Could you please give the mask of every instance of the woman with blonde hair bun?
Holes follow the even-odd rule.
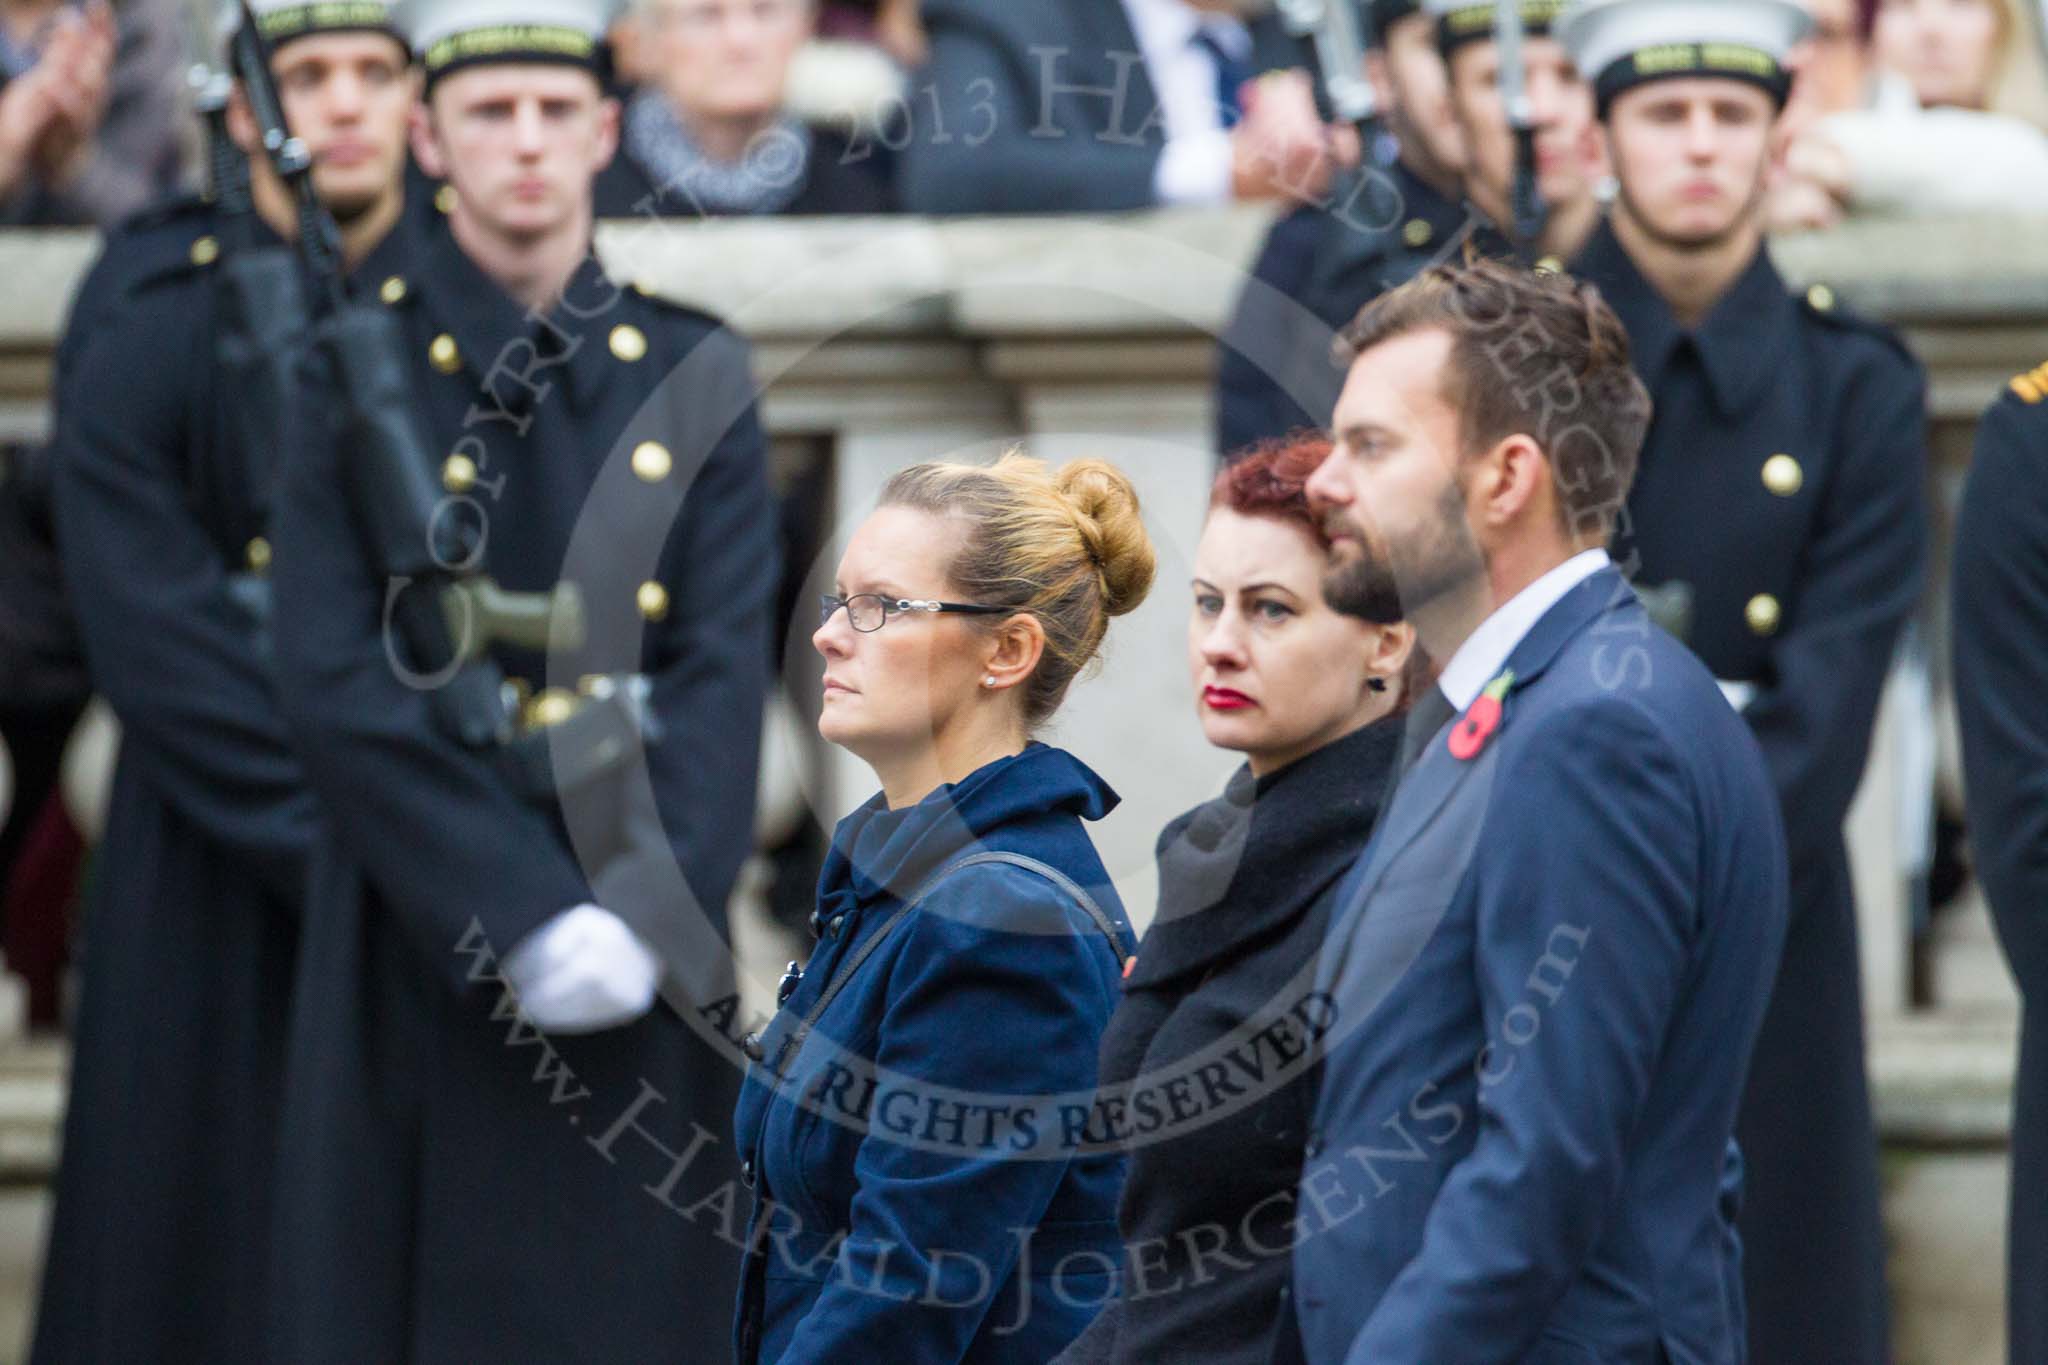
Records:
[[[820,734],[871,765],[882,790],[838,825],[820,880],[814,957],[786,975],[777,1016],[745,1045],[752,1061],[735,1122],[744,1178],[755,1194],[735,1336],[741,1363],[898,1361],[1043,1364],[1077,1335],[1114,1288],[1121,1158],[1087,1147],[1070,1115],[1095,1088],[1098,1048],[1133,940],[1128,919],[1082,821],[1102,818],[1119,799],[1078,757],[1032,739],[1101,650],[1110,619],[1136,609],[1150,589],[1156,561],[1129,478],[1102,460],[1077,460],[1056,470],[1014,452],[989,466],[931,462],[898,472],[846,547],[812,641],[826,662]]]

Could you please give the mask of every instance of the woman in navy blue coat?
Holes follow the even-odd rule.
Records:
[[[1078,460],[1055,473],[1015,454],[990,467],[926,464],[898,473],[847,548],[813,642],[826,660],[820,733],[872,765],[883,790],[839,825],[820,880],[816,951],[766,1032],[747,1041],[754,1057],[735,1122],[755,1198],[735,1336],[741,1365],[867,1361],[1042,1365],[1079,1333],[1115,1288],[1121,1158],[1086,1141],[1101,1039],[1132,939],[1127,919],[1083,824],[1112,809],[1118,797],[1072,754],[1030,741],[1100,646],[1109,618],[1135,608],[1150,587],[1154,561],[1130,483],[1108,464]]]

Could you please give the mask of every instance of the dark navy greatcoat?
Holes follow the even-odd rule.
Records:
[[[759,1041],[764,1059],[750,1070],[734,1125],[756,1195],[736,1331],[740,1365],[917,1361],[921,1365],[1042,1365],[1062,1349],[1115,1291],[1120,1245],[1115,1217],[1123,1158],[1088,1146],[1099,1040],[1117,1000],[1122,956],[1132,943],[1127,919],[1082,822],[1102,818],[1118,800],[1098,777],[1067,752],[1036,743],[896,811],[878,796],[840,823],[820,881],[821,942],[790,997]],[[1068,891],[1039,871],[993,863],[948,870],[960,856],[986,852],[1018,853],[1052,868],[1090,896],[1114,929],[1117,946]]]
[[[539,590],[565,578],[581,587],[590,641],[549,658],[505,647],[493,653],[512,678],[575,689],[584,673],[644,672],[659,732],[629,770],[658,822],[652,861],[623,864],[587,802],[535,802],[516,790],[492,755],[460,747],[434,721],[428,687],[401,678],[380,632],[386,583],[370,566],[346,492],[350,449],[310,444],[285,485],[276,528],[277,652],[284,703],[332,831],[317,844],[294,1009],[283,1145],[273,1358],[296,1362],[713,1361],[725,1350],[737,1230],[699,1202],[727,1186],[738,1165],[722,1134],[741,1070],[736,1048],[719,1053],[665,1001],[630,1025],[575,1037],[544,1037],[510,1009],[494,964],[561,910],[594,900],[649,932],[674,927],[701,960],[668,959],[677,970],[718,977],[725,900],[749,846],[777,552],[764,449],[745,348],[712,319],[615,286],[588,260],[546,317],[527,314],[466,258],[441,220],[424,214],[413,256],[372,290],[399,318],[413,391],[434,449],[471,460],[470,500],[487,515],[486,568],[509,590]]]
[[[2048,452],[2048,365],[2020,378],[1982,418],[1957,530],[1954,575],[1955,682],[1965,766],[1969,824],[1975,860],[2007,957],[2022,992],[2024,1012],[2013,1118],[2008,1297],[2010,1359],[2014,1365],[2043,1365],[2048,1355],[2048,1151],[2048,703]]]
[[[1278,438],[1296,429],[1327,429],[1345,374],[1331,354],[1331,342],[1373,298],[1413,277],[1451,248],[1468,222],[1468,211],[1397,161],[1365,182],[1353,181],[1330,206],[1302,206],[1277,221],[1264,241],[1219,347],[1216,397],[1218,451],[1227,456],[1261,440]]]
[[[123,725],[120,757],[85,930],[69,1106],[33,1356],[38,1362],[251,1358],[257,1351],[289,992],[316,805],[293,751],[254,619],[238,604],[228,582],[267,563],[271,484],[291,437],[279,430],[274,449],[244,450],[230,408],[238,395],[218,379],[214,214],[190,204],[138,222],[95,270],[77,301],[64,355],[54,478],[66,583],[96,684]],[[389,270],[395,247],[387,238],[365,263],[365,271]]]
[[[1855,910],[1842,826],[1865,766],[1878,701],[1901,627],[1919,602],[1927,551],[1925,377],[1893,333],[1841,310],[1825,288],[1792,292],[1762,251],[1697,329],[1683,328],[1603,224],[1575,268],[1605,295],[1630,332],[1634,362],[1657,406],[1614,552],[1644,586],[1691,585],[1691,647],[1718,678],[1755,687],[1743,713],[1764,752],[1785,815],[1793,909],[1779,982],[1760,1038],[1738,1129],[1748,1175],[1742,1224],[1753,1359],[1871,1364],[1886,1359],[1884,1272],[1874,1129],[1866,1081]]]
[[[1753,742],[1699,663],[1654,625],[1611,567],[1573,587],[1510,652],[1504,714],[1476,754],[1460,758],[1448,727],[1428,741],[1340,892],[1320,976],[1335,996],[1322,1082],[1296,1209],[1295,1296],[1306,1359],[1321,1365],[1662,1365],[1733,1365],[1743,1359],[1726,1170],[1727,1141],[1785,926],[1784,845],[1766,774]]]

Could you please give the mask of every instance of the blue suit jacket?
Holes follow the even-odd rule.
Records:
[[[1459,760],[1442,734],[1426,746],[1346,886],[1321,967],[1338,1012],[1300,1191],[1295,1303],[1309,1361],[1366,1365],[1568,1362],[1738,1362],[1743,1355],[1730,1136],[1743,1077],[1783,942],[1787,873],[1778,810],[1753,738],[1691,654],[1651,624],[1617,571],[1606,569],[1554,605],[1510,656],[1514,680],[1499,727],[1474,758]]]

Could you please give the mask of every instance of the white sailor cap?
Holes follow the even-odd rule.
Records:
[[[250,0],[249,9],[264,40],[272,48],[296,38],[331,32],[366,31],[387,33],[398,37],[390,0]]]
[[[1495,0],[1424,0],[1423,9],[1436,21],[1438,48],[1447,57],[1457,48],[1469,42],[1492,40],[1495,36],[1499,7]],[[1567,7],[1568,0],[1519,0],[1518,6],[1525,35],[1538,36],[1548,34],[1560,13]]]
[[[1813,27],[1810,12],[1795,0],[1577,0],[1556,23],[1556,36],[1567,46],[1579,70],[1592,80],[1602,117],[1618,93],[1650,80],[1678,77],[1714,77],[1740,80],[1763,87],[1783,106],[1793,80],[1788,61],[1793,48]]]
[[[586,67],[603,79],[609,74],[608,29],[621,8],[619,0],[399,0],[396,10],[399,27],[421,61],[429,84],[454,69],[482,63],[558,63]]]

